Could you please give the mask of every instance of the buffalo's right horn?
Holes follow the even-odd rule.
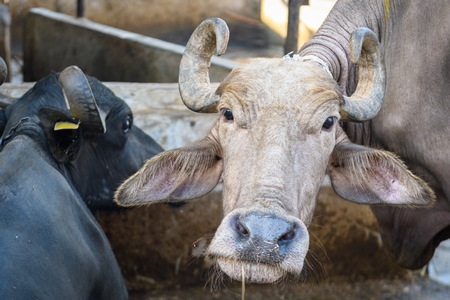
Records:
[[[342,121],[352,121],[363,122],[371,119],[377,115],[384,101],[385,91],[385,69],[381,47],[375,34],[368,28],[361,27],[356,29],[351,35],[350,40],[350,53],[352,62],[358,64],[358,84],[355,91],[351,97],[344,97],[345,103],[341,110]]]
[[[180,63],[179,76],[179,88],[182,100],[187,107],[196,112],[217,112],[217,103],[219,96],[215,94],[215,90],[210,86],[209,69],[210,63],[215,47],[218,56],[222,55],[226,50],[229,38],[229,29],[225,22],[219,18],[211,18],[203,21],[195,30],[192,34],[187,44]]]

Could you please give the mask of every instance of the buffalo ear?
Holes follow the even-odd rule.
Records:
[[[336,145],[329,162],[328,171],[332,185],[337,194],[344,198],[358,203],[369,204],[385,204],[411,206],[418,206],[429,205],[434,201],[435,197],[434,193],[428,185],[418,177],[408,170],[404,163],[393,154],[386,151],[369,148],[349,142],[347,138]]]
[[[58,109],[48,107],[44,107],[39,110],[38,115],[45,129],[49,149],[54,158],[57,162],[62,163],[75,159],[77,156],[80,148],[81,138],[81,130],[77,121],[72,118],[68,113]]]
[[[220,153],[218,145],[210,139],[206,138],[198,142],[189,146],[163,152],[147,161],[143,167],[120,186],[115,195],[115,201],[120,205],[125,206],[129,206],[161,201],[165,201],[180,202],[186,200],[197,198],[206,194],[216,186],[221,176],[222,170],[222,161],[218,154]]]

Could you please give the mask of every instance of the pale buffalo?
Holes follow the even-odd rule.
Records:
[[[200,24],[188,42],[180,67],[179,83],[181,96],[187,107],[198,112],[220,112],[220,117],[205,139],[188,146],[165,152],[148,161],[143,168],[123,184],[116,195],[116,201],[123,205],[135,205],[159,201],[178,201],[196,198],[208,192],[223,179],[223,204],[225,216],[208,249],[208,255],[214,258],[225,273],[238,281],[244,273],[246,280],[257,282],[274,282],[289,273],[301,273],[309,244],[308,227],[314,212],[318,191],[327,173],[335,191],[344,198],[360,203],[375,205],[373,209],[379,222],[384,243],[398,263],[410,268],[418,268],[427,263],[440,241],[449,237],[450,213],[449,201],[450,191],[447,173],[450,163],[448,139],[450,128],[447,121],[450,110],[450,58],[448,43],[450,6],[443,1],[432,1],[425,6],[418,1],[358,1],[342,0],[337,3],[319,31],[296,55],[282,59],[256,59],[235,68],[217,89],[211,88],[208,75],[209,62],[215,48],[219,55],[225,51],[228,38],[227,25],[219,19],[209,19]],[[421,23],[428,14],[434,16]]]

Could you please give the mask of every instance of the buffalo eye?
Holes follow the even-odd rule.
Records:
[[[328,117],[323,124],[322,128],[326,130],[328,130],[333,127],[333,126],[335,122],[335,118],[333,117]]]
[[[225,109],[223,114],[226,120],[230,121],[234,120],[233,114],[231,110],[229,109]]]
[[[132,118],[131,116],[127,116],[127,118],[123,121],[122,125],[122,129],[124,133],[126,133],[131,129],[133,122]]]

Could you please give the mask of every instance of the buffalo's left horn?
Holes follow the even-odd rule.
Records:
[[[356,121],[361,122],[369,120],[377,115],[384,101],[385,89],[385,72],[382,52],[381,47],[375,34],[369,28],[357,28],[352,34],[350,38],[350,54],[352,62],[358,64],[358,84],[355,91],[351,97],[344,97],[345,102],[341,110],[342,121]]]
[[[187,44],[180,63],[179,76],[179,88],[181,97],[185,105],[190,109],[196,112],[217,112],[217,102],[220,97],[214,93],[217,91],[210,86],[209,69],[211,60],[215,47],[218,56],[222,55],[226,50],[228,44],[229,34],[229,29],[225,22],[219,18],[211,18],[203,21],[195,30],[192,34]]]
[[[104,133],[106,128],[105,125],[105,115],[98,107],[91,88],[87,79],[81,69],[76,66],[69,66],[61,72],[59,79],[68,107],[75,118],[79,119],[82,126],[89,129],[91,132]]]

